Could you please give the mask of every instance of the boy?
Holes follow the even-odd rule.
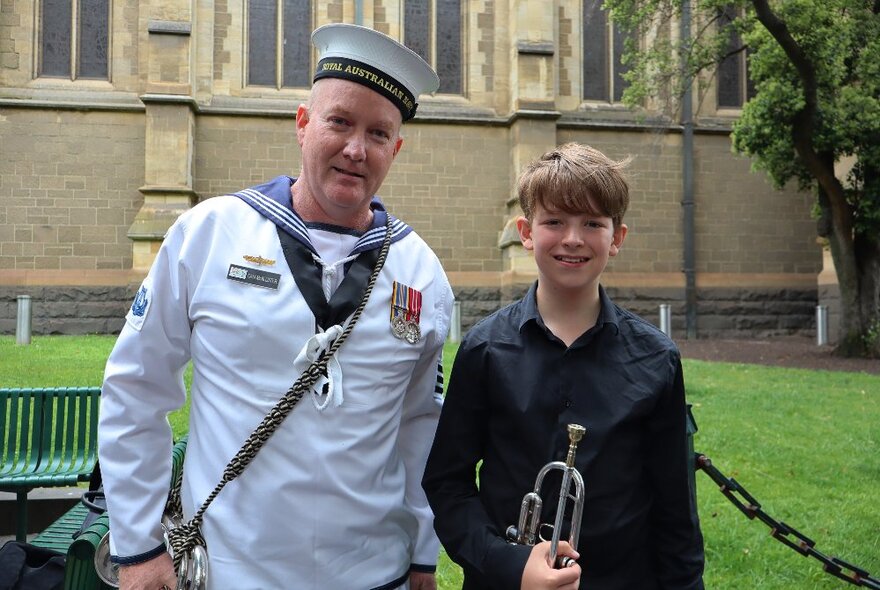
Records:
[[[523,246],[534,253],[539,278],[524,298],[479,322],[468,332],[459,349],[423,483],[435,517],[435,528],[450,557],[464,569],[464,590],[553,588],[603,590],[693,590],[702,589],[703,549],[694,496],[689,486],[684,387],[679,354],[674,344],[652,325],[612,303],[599,282],[609,259],[618,253],[628,230],[622,221],[630,197],[620,164],[587,146],[569,143],[544,155],[525,169],[517,186],[522,215],[516,222]],[[522,496],[533,489],[538,471],[549,461],[564,460],[568,444],[566,424],[585,425],[587,434],[579,443],[575,465],[585,482],[585,500],[578,551],[561,542],[558,553],[578,558],[578,566],[556,570],[548,566],[549,542],[532,547],[509,544],[504,535],[508,526],[517,524]],[[545,478],[541,493],[544,503],[542,523],[553,523],[561,478],[556,470]],[[474,469],[482,461],[476,482]],[[568,523],[561,538],[568,539]]]

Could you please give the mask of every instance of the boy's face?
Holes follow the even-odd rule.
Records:
[[[548,209],[537,203],[531,221],[522,216],[516,221],[523,247],[533,252],[539,273],[539,282],[552,289],[570,291],[577,294],[585,290],[598,289],[599,279],[610,258],[618,253],[628,229],[624,223],[615,228],[610,217],[584,213],[569,213],[560,210]]]

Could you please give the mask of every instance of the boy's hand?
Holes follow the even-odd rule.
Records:
[[[554,569],[549,562],[550,542],[542,542],[534,546],[524,569],[521,585],[521,590],[577,590],[580,581],[581,569],[578,564],[562,569]],[[569,556],[577,560],[579,554],[566,542],[560,541],[558,547],[558,556]]]

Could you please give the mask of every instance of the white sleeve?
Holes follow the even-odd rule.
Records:
[[[168,233],[153,265],[140,288],[106,366],[102,390],[98,439],[98,451],[110,519],[111,552],[119,563],[134,563],[151,558],[160,552],[164,543],[160,521],[169,489],[172,436],[167,414],[185,404],[186,395],[183,380],[184,368],[189,359],[191,326],[188,316],[188,296],[187,275],[181,257],[186,238],[184,224],[179,220]]]
[[[411,566],[416,570],[433,571],[437,563],[440,545],[433,528],[433,515],[421,485],[428,454],[432,445],[442,405],[443,380],[442,369],[442,355],[452,313],[453,294],[442,270],[438,265],[437,295],[435,307],[432,311],[434,323],[433,341],[428,343],[413,372],[404,402],[399,446],[406,469],[406,504],[415,515],[419,524],[418,536],[415,540]]]

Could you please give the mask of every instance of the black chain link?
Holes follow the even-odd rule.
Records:
[[[718,485],[721,493],[749,519],[758,519],[770,528],[770,536],[802,555],[816,559],[821,563],[825,572],[856,586],[880,590],[880,579],[871,576],[867,571],[836,557],[826,555],[816,549],[814,541],[793,527],[782,521],[777,521],[763,510],[760,503],[740,484],[735,479],[726,477],[720,470],[715,467],[707,456],[699,453],[694,453],[695,468],[703,471]]]

